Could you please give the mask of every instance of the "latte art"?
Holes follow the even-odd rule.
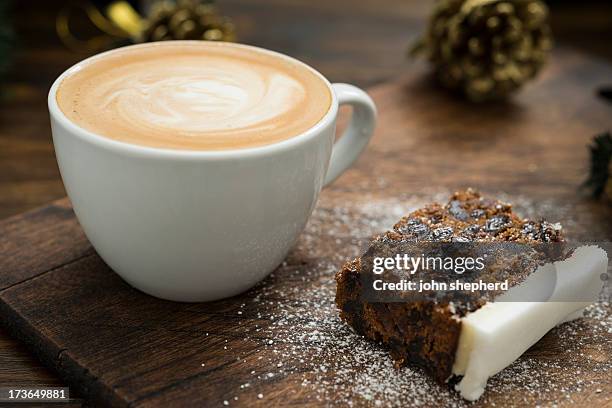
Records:
[[[213,150],[259,146],[272,143],[299,135],[317,123],[329,109],[331,98],[327,85],[318,75],[303,64],[249,47],[204,43],[178,42],[127,48],[85,64],[62,82],[57,97],[60,107],[66,116],[81,126],[95,133],[114,139],[148,146],[180,149]]]
[[[247,128],[251,131],[273,129],[278,126],[273,120],[304,100],[306,95],[302,85],[293,79],[282,74],[272,73],[266,77],[260,72],[254,72],[239,66],[222,71],[214,68],[186,66],[177,68],[158,67],[153,74],[140,79],[138,73],[128,74],[108,84],[96,99],[103,101],[101,109],[114,111],[126,120],[137,121],[141,127],[151,123],[157,127],[179,130],[190,133],[209,132],[224,132]]]

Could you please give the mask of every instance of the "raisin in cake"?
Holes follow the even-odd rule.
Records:
[[[475,191],[470,189],[454,194],[445,205],[435,203],[406,215],[389,231],[375,238],[364,256],[346,263],[336,276],[337,286],[336,302],[342,319],[367,338],[385,344],[398,365],[408,364],[420,366],[440,383],[452,382],[465,399],[475,400],[482,394],[488,378],[510,364],[554,326],[577,315],[585,307],[596,299],[601,289],[600,274],[607,270],[607,258],[605,252],[597,247],[581,247],[555,259],[555,286],[550,298],[553,302],[504,302],[496,300],[500,293],[458,293],[439,298],[399,301],[374,301],[366,295],[372,273],[371,264],[365,261],[372,252],[383,254],[397,250],[397,244],[402,242],[469,243],[518,243],[530,245],[564,243],[561,226],[544,221],[534,221],[520,218],[513,211],[511,205],[495,200],[485,198]],[[510,279],[515,294],[527,289],[534,277],[542,274],[542,263],[531,258],[530,262],[515,263],[506,268],[500,267],[489,274],[496,278],[496,274],[502,273]],[[574,291],[578,301],[567,302],[565,298]]]

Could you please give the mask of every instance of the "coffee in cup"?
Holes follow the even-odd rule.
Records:
[[[170,42],[146,47],[123,49],[91,62],[62,81],[57,92],[57,101],[62,111],[71,121],[92,132],[108,138],[134,144],[160,148],[191,150],[215,150],[238,149],[272,144],[301,134],[321,120],[332,104],[328,85],[311,68],[300,62],[257,48],[240,46],[229,43],[199,42]]]

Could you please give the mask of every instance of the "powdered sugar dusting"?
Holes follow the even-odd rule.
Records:
[[[269,352],[262,363],[267,367],[265,373],[252,371],[253,383],[285,378],[297,383],[296,389],[303,389],[306,401],[317,400],[321,405],[390,407],[452,406],[461,407],[470,405],[448,386],[440,386],[417,368],[407,367],[396,369],[387,351],[379,345],[366,340],[340,320],[334,301],[336,287],[334,276],[344,262],[361,254],[371,237],[388,229],[404,215],[432,200],[432,196],[416,197],[391,200],[366,199],[340,204],[333,199],[322,199],[295,249],[284,264],[252,292],[254,296],[243,306],[269,322],[245,336],[269,339],[262,344]],[[588,308],[585,318],[565,324],[555,329],[514,364],[490,379],[487,391],[477,404],[507,406],[538,405],[572,405],[578,401],[576,395],[584,391],[598,395],[598,401],[605,399],[612,400],[612,391],[605,379],[610,377],[612,366],[609,352],[612,348],[612,309],[604,295],[602,301]],[[516,208],[526,216],[537,214],[538,206],[527,200],[520,200]],[[448,194],[443,192],[433,200],[445,201]],[[247,382],[237,393],[252,386]],[[266,400],[266,393],[258,395],[258,399]],[[589,376],[581,375],[581,370],[588,370]],[[325,247],[331,240],[334,248]]]

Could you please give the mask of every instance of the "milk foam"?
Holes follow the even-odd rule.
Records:
[[[212,150],[258,146],[276,142],[302,133],[318,122],[329,109],[331,98],[328,85],[304,64],[248,47],[200,42],[175,42],[125,48],[84,65],[63,81],[57,95],[58,104],[66,116],[79,125],[91,131],[110,138],[148,146],[181,149]]]

